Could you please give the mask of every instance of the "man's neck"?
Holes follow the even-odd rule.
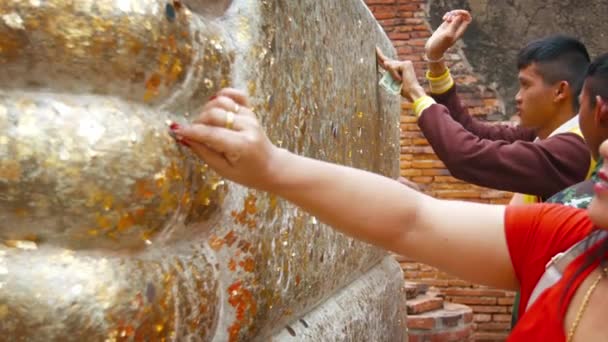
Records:
[[[571,112],[573,110],[562,110],[559,114],[555,116],[553,120],[543,127],[542,127],[537,130],[537,134],[538,138],[542,140],[547,138],[556,130],[565,123],[574,117],[576,114]]]

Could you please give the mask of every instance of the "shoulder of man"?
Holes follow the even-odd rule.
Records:
[[[587,208],[591,201],[594,195],[593,185],[597,180],[597,173],[604,161],[597,162],[597,164],[590,178],[584,181],[571,186],[554,195],[545,202],[550,203],[556,203],[583,209]]]
[[[545,202],[548,203],[556,203],[561,204],[572,207],[583,209],[587,208],[591,201],[593,197],[593,181],[591,179],[581,182],[569,187],[554,195]]]

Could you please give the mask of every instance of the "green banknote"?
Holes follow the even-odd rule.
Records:
[[[384,72],[379,82],[379,85],[385,89],[385,90],[394,95],[400,95],[402,86],[401,82],[394,79],[389,72]]]

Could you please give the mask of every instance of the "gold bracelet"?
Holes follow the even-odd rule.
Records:
[[[427,57],[426,52],[423,56],[424,61],[431,63],[437,63],[444,62],[445,60],[445,55],[442,55],[442,57],[436,60],[433,60]]]
[[[422,112],[432,105],[436,103],[434,99],[431,97],[427,95],[428,96],[423,96],[417,99],[413,104],[413,108],[414,114],[419,118],[422,113]]]
[[[426,77],[429,82],[431,93],[436,94],[442,94],[447,92],[453,87],[454,83],[453,79],[448,68],[446,70],[442,75],[435,77],[430,76],[430,71],[427,70]]]

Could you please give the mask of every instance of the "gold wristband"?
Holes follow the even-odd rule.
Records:
[[[453,79],[450,72],[448,68],[446,68],[446,71],[441,75],[437,77],[430,76],[430,71],[427,71],[426,76],[429,83],[431,93],[436,94],[442,94],[448,91],[453,87],[454,83]]]
[[[432,97],[428,96],[423,96],[419,98],[413,103],[413,108],[414,114],[419,118],[422,113],[422,112],[432,105],[436,103],[434,99]]]

